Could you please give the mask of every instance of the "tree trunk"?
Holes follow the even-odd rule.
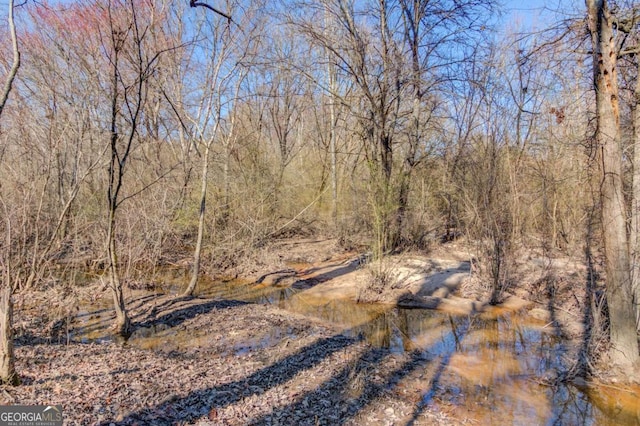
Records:
[[[586,0],[589,24],[593,45],[594,84],[596,93],[597,123],[596,137],[598,160],[600,166],[601,188],[600,192],[602,229],[605,255],[606,293],[610,319],[611,359],[612,363],[621,367],[630,367],[639,360],[638,344],[632,300],[630,266],[628,246],[625,221],[626,217],[622,183],[622,154],[620,140],[618,94],[616,71],[616,55],[611,15],[605,0]]]
[[[404,40],[411,53],[411,81],[413,101],[412,115],[408,139],[408,145],[400,171],[400,176],[394,227],[392,234],[392,243],[395,249],[401,243],[402,235],[406,220],[406,213],[408,208],[411,178],[415,166],[417,162],[417,155],[421,139],[421,135],[425,120],[423,116],[423,84],[422,67],[420,53],[420,35],[422,31],[422,21],[425,11],[424,5],[415,0],[412,2],[400,1],[401,10],[405,17]]]
[[[232,160],[231,134],[225,143],[224,148],[223,180],[223,204],[221,213],[222,227],[226,228],[229,222],[231,214],[231,158]]]
[[[229,222],[231,215],[231,167],[232,153],[235,146],[235,141],[236,137],[235,130],[235,125],[237,121],[237,114],[234,101],[234,103],[231,107],[232,109],[229,130],[223,140],[224,146],[223,182],[223,198],[224,202],[221,214],[223,226],[226,228]],[[246,76],[246,72],[239,78],[235,90],[234,98],[237,99],[239,96],[240,87],[242,82]]]
[[[12,327],[13,321],[13,312],[12,297],[13,289],[10,282],[6,282],[0,294],[0,381],[2,384],[19,385],[19,378],[15,370],[13,339]]]
[[[635,98],[632,112],[633,116],[633,164],[632,191],[631,210],[630,245],[632,260],[631,275],[634,306],[636,318],[636,329],[640,332],[640,61],[638,64],[638,75],[635,90]]]
[[[335,96],[334,94],[337,89],[334,65],[330,61],[328,64],[329,83],[330,89],[330,102],[329,106],[330,112],[330,145],[331,167],[332,206],[331,216],[332,216],[333,225],[337,227],[338,215],[338,199],[337,168],[336,129],[336,117]]]
[[[10,271],[8,268],[5,275],[5,282],[0,294],[0,382],[6,384],[15,385],[19,385],[19,378],[15,370],[15,362],[13,344],[13,303],[12,299],[13,289],[13,285],[11,281]],[[10,71],[0,96],[0,116],[1,116],[5,106],[15,78],[20,66],[20,51],[19,51],[13,12],[14,8],[14,0],[9,1],[8,19],[11,36],[13,51],[13,63]],[[7,230],[8,243],[6,247],[10,247],[10,231]],[[6,267],[11,268],[8,264]]]
[[[395,221],[393,227],[391,239],[391,244],[394,249],[399,247],[402,241],[402,232],[406,224],[406,215],[409,199],[410,182],[412,171],[412,167],[408,166],[401,169],[400,180],[397,199],[396,203],[397,203],[395,215]]]
[[[206,204],[206,196],[208,184],[208,174],[210,149],[212,141],[208,141],[206,145],[203,159],[201,185],[200,204],[199,215],[198,232],[196,245],[194,253],[194,260],[191,280],[187,288],[183,294],[184,297],[192,296],[195,290],[198,281],[200,268],[202,245],[204,231]]]
[[[109,214],[108,244],[109,270],[109,283],[112,294],[116,319],[114,325],[115,333],[126,338],[130,335],[131,327],[130,320],[127,313],[123,294],[122,283],[119,276],[115,236],[115,207],[111,206]]]
[[[329,148],[330,152],[331,170],[332,205],[331,214],[333,225],[337,226],[338,213],[337,198],[337,169],[336,132],[336,109],[337,79],[335,66],[333,62],[333,56],[329,48],[325,48],[325,52],[327,57],[327,74],[329,94],[329,111],[330,127],[329,131],[330,143]],[[326,6],[325,15],[325,27],[330,28],[330,16],[328,6]]]
[[[397,248],[400,244],[402,239],[402,230],[404,229],[406,220],[406,213],[408,208],[410,187],[412,173],[416,162],[416,156],[420,139],[420,131],[421,124],[420,120],[421,112],[421,89],[419,83],[414,83],[414,92],[412,126],[412,130],[408,148],[400,172],[400,178],[395,216],[395,221],[391,239],[393,248]],[[420,79],[417,63],[414,63],[414,80]],[[413,61],[418,61],[415,57]]]
[[[2,92],[0,95],[0,116],[1,116],[5,106],[15,78],[21,63],[20,58],[20,52],[19,50],[13,14],[14,4],[14,0],[10,0],[9,5],[8,18],[11,35],[13,52],[13,62]]]
[[[118,144],[119,136],[117,130],[118,98],[118,79],[119,53],[122,41],[116,38],[114,32],[114,52],[112,61],[111,114],[110,143],[111,155],[109,169],[109,181],[107,189],[108,213],[107,248],[108,257],[109,285],[112,292],[116,317],[114,328],[116,334],[126,338],[130,335],[130,322],[126,310],[121,281],[119,275],[115,230],[116,226],[116,215],[118,204],[119,192],[122,186],[127,153],[121,156],[118,150]],[[127,146],[127,152],[129,151],[133,137],[130,137]],[[133,128],[130,136],[133,136]]]

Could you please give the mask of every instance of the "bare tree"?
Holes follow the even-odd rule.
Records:
[[[122,202],[131,197],[122,195],[128,161],[136,143],[140,121],[147,101],[148,81],[153,74],[162,51],[148,51],[147,40],[150,33],[149,28],[151,23],[140,19],[136,4],[133,0],[122,2],[109,0],[107,6],[109,22],[107,37],[109,49],[107,54],[110,68],[110,157],[107,193],[108,208],[107,241],[109,284],[112,293],[116,315],[114,326],[116,333],[127,337],[130,332],[130,320],[126,311],[122,281],[120,277],[116,241],[117,212]]]
[[[629,242],[631,261],[631,271],[632,289],[636,319],[636,329],[640,332],[640,61],[637,57],[640,53],[640,9],[626,5],[626,7],[619,7],[616,12],[616,30],[624,36],[616,47],[619,58],[628,64],[622,70],[622,81],[628,80],[629,90],[633,94],[630,100],[631,120],[632,133],[631,138],[632,155],[631,162],[632,173],[631,182],[630,211],[630,227]],[[635,77],[635,84],[632,82]]]
[[[491,2],[472,0],[466,0],[452,3],[439,1],[411,0],[399,0],[398,5],[402,17],[399,40],[404,48],[404,54],[407,58],[404,72],[409,76],[406,83],[407,120],[403,134],[406,141],[399,150],[402,155],[401,162],[398,168],[396,209],[390,237],[394,246],[400,244],[405,226],[413,171],[430,156],[433,150],[432,138],[440,134],[441,124],[438,118],[438,110],[442,109],[443,97],[449,82],[454,85],[459,84],[462,78],[456,74],[465,67],[473,67],[477,60],[475,53],[483,32],[487,31],[486,13],[493,11]],[[458,53],[451,54],[452,49]]]
[[[13,82],[18,72],[20,65],[20,52],[18,44],[14,19],[14,0],[10,0],[8,8],[8,18],[12,44],[13,58],[13,62],[2,90],[0,94],[0,118],[7,101],[13,85]]]
[[[276,151],[278,155],[278,163],[273,192],[273,206],[277,211],[280,200],[280,193],[284,178],[285,170],[292,160],[300,146],[300,127],[304,125],[303,113],[304,107],[301,101],[303,94],[303,83],[301,75],[286,69],[286,65],[269,73],[273,75],[272,80],[268,82],[269,90],[266,101],[268,106],[269,128],[272,132],[270,139],[276,143]]]
[[[247,11],[243,18],[242,25],[247,27],[245,32],[233,31],[227,26],[221,26],[218,22],[207,19],[202,23],[208,42],[203,44],[201,53],[209,57],[201,82],[201,95],[196,102],[198,106],[195,111],[183,110],[184,116],[180,119],[190,123],[191,132],[189,136],[194,144],[202,150],[201,178],[198,217],[198,227],[191,279],[183,295],[188,296],[193,295],[199,278],[204,235],[210,163],[214,148],[214,143],[220,139],[221,123],[224,117],[231,116],[231,121],[235,122],[234,109],[240,85],[246,75],[245,59],[253,49],[252,45],[256,40],[253,36],[254,29],[251,13]],[[230,19],[227,14],[218,13]],[[233,133],[233,123],[230,129]],[[239,3],[233,3],[237,7]]]
[[[439,129],[434,113],[441,103],[440,97],[445,91],[442,83],[451,78],[453,65],[466,59],[467,47],[474,45],[474,34],[483,28],[482,12],[490,9],[491,3],[483,1],[444,2],[438,1],[385,1],[375,2],[366,6],[359,2],[326,1],[322,6],[300,1],[300,8],[305,8],[308,14],[292,16],[290,20],[312,43],[327,51],[346,79],[350,80],[356,90],[341,101],[357,121],[359,134],[369,167],[370,196],[376,244],[375,252],[379,255],[399,247],[407,213],[413,171],[430,153],[430,140]]]
[[[364,14],[352,2],[328,2],[322,7],[309,4],[303,5],[309,8],[309,16],[303,20],[295,19],[290,20],[313,42],[318,44],[333,56],[337,64],[358,89],[357,97],[341,101],[349,106],[351,112],[358,121],[360,137],[364,146],[370,168],[371,198],[375,235],[375,252],[379,255],[392,248],[389,243],[389,229],[392,207],[392,181],[394,137],[397,131],[400,107],[400,92],[402,88],[400,69],[402,62],[399,47],[392,38],[393,29],[389,16],[390,2],[380,1]],[[336,31],[329,31],[316,24],[324,22]],[[315,19],[316,14],[324,19]]]
[[[630,268],[626,222],[625,201],[623,196],[622,179],[622,155],[619,116],[619,100],[617,74],[617,56],[614,32],[614,18],[606,0],[586,0],[588,25],[593,48],[593,82],[596,95],[596,107],[597,127],[595,138],[601,182],[600,194],[602,229],[605,254],[605,267],[607,283],[606,292],[609,310],[610,334],[612,348],[610,353],[613,363],[622,367],[633,366],[640,358],[632,299]]]
[[[7,265],[3,265],[2,284],[0,296],[0,381],[7,384],[16,385],[19,383],[19,378],[15,370],[15,366],[13,344],[13,304],[12,299],[15,283],[14,277],[11,276],[11,268]],[[20,53],[14,19],[14,0],[9,0],[8,11],[8,19],[11,36],[13,55],[13,63],[2,91],[0,94],[0,119],[20,66]],[[8,213],[6,204],[3,202],[3,207],[6,224],[5,235],[6,233],[6,249],[10,251],[12,235],[10,217]],[[9,261],[5,258],[4,263]],[[5,253],[2,254],[4,259]]]
[[[634,93],[634,101],[632,109],[633,119],[633,155],[632,166],[633,170],[632,185],[631,217],[630,236],[630,245],[632,260],[631,269],[632,290],[636,319],[636,330],[640,332],[640,60],[637,59],[637,54],[640,53],[640,47],[639,45],[635,54],[637,63],[637,77]]]

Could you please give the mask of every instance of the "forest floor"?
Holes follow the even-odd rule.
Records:
[[[478,424],[478,412],[493,410],[481,402],[472,407],[461,407],[443,400],[435,406],[429,403],[441,397],[446,380],[442,377],[443,359],[420,350],[392,351],[369,344],[360,336],[347,335],[335,324],[278,307],[212,297],[202,290],[200,297],[189,298],[129,290],[128,302],[138,338],[154,336],[153,350],[114,340],[85,341],[68,332],[79,324],[66,313],[53,322],[51,310],[43,310],[41,306],[70,296],[49,293],[22,295],[16,304],[16,366],[23,384],[17,387],[0,387],[0,404],[62,404],[67,424],[208,424],[233,425],[256,424],[344,424],[363,425],[422,424]],[[470,256],[464,246],[453,243],[438,248],[427,256],[418,253],[396,256],[388,264],[363,266],[367,255],[340,247],[335,240],[292,240],[276,242],[232,274],[242,274],[261,287],[292,287],[318,297],[356,299],[409,307],[434,308],[458,314],[480,312],[487,308],[480,283],[472,281]],[[514,285],[505,296],[504,310],[522,311],[545,327],[550,324],[570,336],[579,337],[582,300],[576,284],[585,279],[585,268],[570,259],[552,261],[530,256],[522,261],[520,285]],[[72,296],[79,301],[94,300],[96,317],[108,303],[95,296],[98,285],[84,287]]]
[[[221,424],[226,425],[269,424],[394,424],[402,419],[413,417],[428,424],[449,424],[445,413],[415,412],[415,403],[420,400],[420,394],[395,386],[419,364],[428,362],[408,355],[393,355],[384,350],[373,348],[358,339],[349,338],[321,324],[271,307],[248,304],[191,299],[188,306],[161,316],[163,323],[187,329],[196,335],[205,329],[207,337],[188,348],[160,350],[142,350],[111,342],[58,344],[30,343],[24,338],[16,348],[17,366],[24,385],[13,388],[2,387],[1,404],[62,404],[67,424]],[[282,339],[264,339],[264,343],[240,349],[248,336],[254,338],[272,330],[284,330]]]

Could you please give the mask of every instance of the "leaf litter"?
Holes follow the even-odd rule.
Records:
[[[458,424],[444,414],[419,406],[420,396],[415,390],[409,395],[398,391],[398,382],[428,361],[415,354],[392,354],[387,350],[373,347],[360,339],[343,335],[329,324],[270,306],[209,299],[153,296],[132,304],[132,316],[139,330],[152,330],[126,342],[108,340],[83,342],[79,335],[69,338],[51,337],[52,329],[42,328],[43,319],[18,319],[22,330],[16,341],[16,366],[23,383],[17,387],[0,386],[0,404],[62,404],[65,424],[84,425],[183,425],[194,424],[233,425],[260,424],[264,425],[403,424],[413,418],[415,424]]]

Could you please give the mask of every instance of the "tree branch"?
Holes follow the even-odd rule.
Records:
[[[190,0],[190,7],[196,7],[200,6],[208,9],[224,17],[230,22],[234,22],[231,16],[205,3],[194,0]]]
[[[13,82],[20,66],[20,54],[14,21],[14,1],[10,0],[9,5],[9,17],[8,15],[13,51],[13,63],[0,97],[0,115],[1,115],[8,98],[10,91],[11,91]]]

